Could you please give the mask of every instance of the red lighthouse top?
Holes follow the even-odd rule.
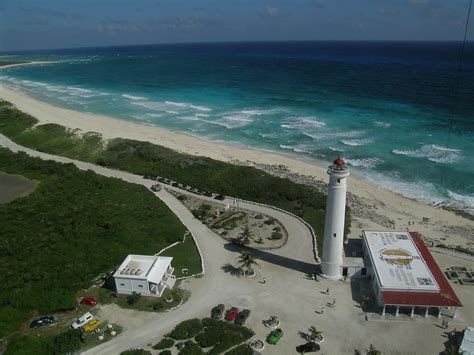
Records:
[[[334,160],[333,164],[336,166],[341,167],[345,165],[345,164],[344,160],[339,157],[338,158]]]

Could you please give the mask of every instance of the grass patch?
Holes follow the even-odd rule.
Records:
[[[34,312],[41,315],[57,311],[72,309],[78,305],[75,296],[80,289],[89,287],[93,278],[104,272],[111,271],[129,254],[151,254],[182,238],[185,228],[167,206],[141,186],[79,170],[73,166],[29,157],[24,154],[15,154],[5,149],[0,149],[0,169],[8,173],[22,175],[40,181],[38,188],[28,196],[0,206],[0,226],[2,233],[0,253],[0,281],[2,288],[0,295],[0,337],[6,336],[30,318]],[[185,263],[181,258],[193,258],[194,249],[188,249],[188,255],[178,254],[176,259],[179,265]]]
[[[188,276],[200,273],[202,271],[201,266],[201,259],[195,243],[192,236],[188,235],[183,242],[171,247],[167,249],[160,255],[164,256],[173,257],[172,265],[175,269],[173,274],[177,277]],[[186,268],[188,271],[186,274],[181,271]]]

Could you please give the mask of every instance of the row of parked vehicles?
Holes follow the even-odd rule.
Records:
[[[236,325],[243,326],[246,322],[250,314],[250,310],[246,309],[240,311],[237,307],[232,307],[225,312],[225,320],[234,322]],[[221,319],[224,314],[225,307],[224,304],[220,304],[216,306],[211,310],[211,317],[215,319]]]
[[[54,316],[50,315],[46,316],[43,316],[33,320],[30,324],[30,328],[35,328],[54,324],[55,320]],[[80,304],[85,305],[89,305],[87,306],[93,307],[97,305],[97,301],[94,298],[90,297],[85,297],[81,299]]]
[[[200,190],[191,186],[182,184],[164,177],[149,175],[144,175],[144,179],[147,179],[159,182],[174,187],[191,192],[195,194],[204,196],[212,198],[219,200],[224,200],[225,196],[218,194],[213,193],[206,191]],[[162,187],[158,184],[151,186],[151,191],[159,191]]]

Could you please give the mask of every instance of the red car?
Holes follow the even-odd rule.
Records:
[[[92,307],[96,306],[97,305],[97,301],[94,298],[90,297],[86,297],[82,299],[81,299],[80,303],[83,304],[88,305]]]
[[[238,308],[234,307],[232,307],[232,308],[226,311],[225,319],[229,321],[234,321],[239,314],[240,312]]]

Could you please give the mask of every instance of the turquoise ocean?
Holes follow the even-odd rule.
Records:
[[[281,152],[327,164],[339,155],[345,159],[355,173],[387,189],[431,203],[444,201],[473,212],[474,205],[474,43],[467,44],[461,69],[459,65],[462,43],[452,42],[264,42],[254,43],[180,44],[76,49],[14,53],[3,53],[0,59],[43,60],[55,62],[50,64],[25,66],[0,70],[0,84],[16,87],[39,99],[58,106],[80,111],[109,115],[124,120],[166,127],[223,143]]]

